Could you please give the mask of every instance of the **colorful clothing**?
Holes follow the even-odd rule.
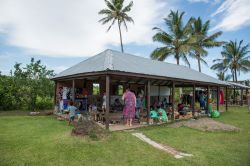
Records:
[[[160,108],[159,110],[158,108],[159,119],[163,121],[163,122],[167,122],[168,121],[168,117],[167,116],[166,111]]]
[[[125,119],[131,119],[135,117],[135,113],[136,99],[135,94],[129,91],[128,91],[124,93],[123,98],[125,106],[124,105],[123,114]]]
[[[247,96],[248,101],[248,105],[250,108],[250,92]]]
[[[155,110],[151,110],[150,113],[150,118],[154,119],[158,119],[158,115],[156,111]]]

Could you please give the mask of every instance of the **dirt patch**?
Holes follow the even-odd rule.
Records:
[[[109,135],[109,132],[102,128],[94,121],[91,118],[85,117],[83,118],[77,122],[74,123],[74,127],[71,134],[75,136],[89,137],[94,140],[97,140],[105,138]]]
[[[196,129],[203,131],[239,131],[240,129],[232,125],[222,123],[209,118],[202,118],[197,120],[190,119],[192,120],[177,122],[172,124],[169,126],[175,128],[179,127],[184,126]]]

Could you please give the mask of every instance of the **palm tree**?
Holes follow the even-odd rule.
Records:
[[[167,26],[169,32],[166,32],[160,28],[156,27],[152,29],[157,31],[157,32],[153,37],[153,41],[155,41],[159,42],[164,45],[164,46],[156,48],[151,54],[151,58],[163,61],[168,57],[172,55],[173,55],[177,62],[178,66],[180,62],[180,59],[184,60],[184,62],[190,66],[190,64],[187,58],[186,54],[192,49],[199,51],[203,53],[205,52],[195,45],[195,44],[191,39],[191,26],[194,18],[190,18],[186,25],[183,25],[183,18],[184,12],[179,13],[179,11],[173,12],[175,11],[171,11],[167,18],[164,18],[165,23]]]
[[[238,44],[237,41],[231,41],[225,45],[223,47],[223,51],[221,52],[222,56],[222,58],[220,59],[216,59],[212,62],[218,62],[212,66],[211,69],[223,71],[222,70],[226,71],[229,70],[231,71],[233,77],[233,81],[237,82],[237,72],[240,76],[240,72],[244,72],[245,73],[250,71],[250,56],[247,56],[247,55],[250,51],[248,50],[250,46],[250,44],[244,45],[243,47],[243,40],[241,40]]]
[[[127,6],[123,7],[123,4],[124,0],[113,0],[107,1],[109,0],[104,0],[106,4],[107,8],[101,10],[98,14],[103,15],[105,15],[106,16],[98,21],[102,23],[102,24],[106,24],[110,22],[112,23],[110,25],[107,30],[108,32],[115,23],[117,21],[118,26],[119,30],[120,37],[121,51],[124,52],[122,40],[121,27],[122,23],[125,27],[127,31],[127,23],[125,22],[130,22],[134,23],[132,17],[128,16],[127,13],[128,12],[130,11],[132,6],[133,6],[133,1],[130,2]]]
[[[232,75],[227,74],[224,72],[220,72],[216,74],[219,80],[225,81],[229,81],[232,77]]]
[[[218,47],[224,44],[224,42],[216,41],[216,37],[217,38],[223,33],[220,31],[215,33],[209,36],[208,33],[210,21],[209,20],[207,21],[203,24],[202,20],[199,16],[198,19],[194,19],[194,21],[192,25],[192,36],[197,43],[196,44],[202,49],[209,48]],[[198,61],[198,67],[200,73],[201,71],[201,62],[207,65],[206,61],[203,58],[207,56],[206,52],[204,53],[194,50],[194,51],[190,53],[190,56],[197,59]]]

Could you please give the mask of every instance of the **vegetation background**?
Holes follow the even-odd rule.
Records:
[[[54,82],[49,79],[54,76],[54,70],[47,70],[46,66],[42,65],[40,60],[35,61],[32,57],[29,65],[28,63],[24,68],[21,63],[16,63],[14,66],[14,70],[10,72],[10,76],[2,75],[0,73],[0,110],[42,110],[49,109],[53,108]]]

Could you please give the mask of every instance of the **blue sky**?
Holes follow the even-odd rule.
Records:
[[[0,71],[4,74],[8,74],[16,62],[27,64],[32,56],[36,59],[41,59],[43,64],[57,73],[75,64],[108,48],[120,50],[118,31],[116,25],[106,34],[107,25],[106,27],[97,22],[101,17],[96,13],[105,6],[103,0],[88,1],[80,0],[70,1],[72,0],[23,0],[0,0]],[[185,21],[192,16],[211,21],[211,33],[221,30],[224,34],[218,39],[223,41],[234,40],[244,40],[245,44],[250,43],[250,0],[150,0],[134,0],[134,5],[130,14],[134,18],[135,24],[130,24],[127,33],[123,28],[123,37],[125,45],[125,52],[140,56],[149,57],[150,53],[160,44],[152,42],[152,36],[155,32],[151,29],[156,26],[163,28],[165,27],[162,19],[168,15],[170,10],[176,10],[185,11],[184,17]],[[209,69],[212,64],[213,59],[220,57],[221,48],[209,49],[207,60],[209,66],[202,66],[202,71],[207,74],[215,77],[215,72]],[[250,79],[250,73],[246,74],[241,73],[238,79]],[[190,59],[192,69],[197,70],[197,61]],[[173,58],[168,58],[165,62],[176,63]],[[125,1],[127,4],[130,0]]]

